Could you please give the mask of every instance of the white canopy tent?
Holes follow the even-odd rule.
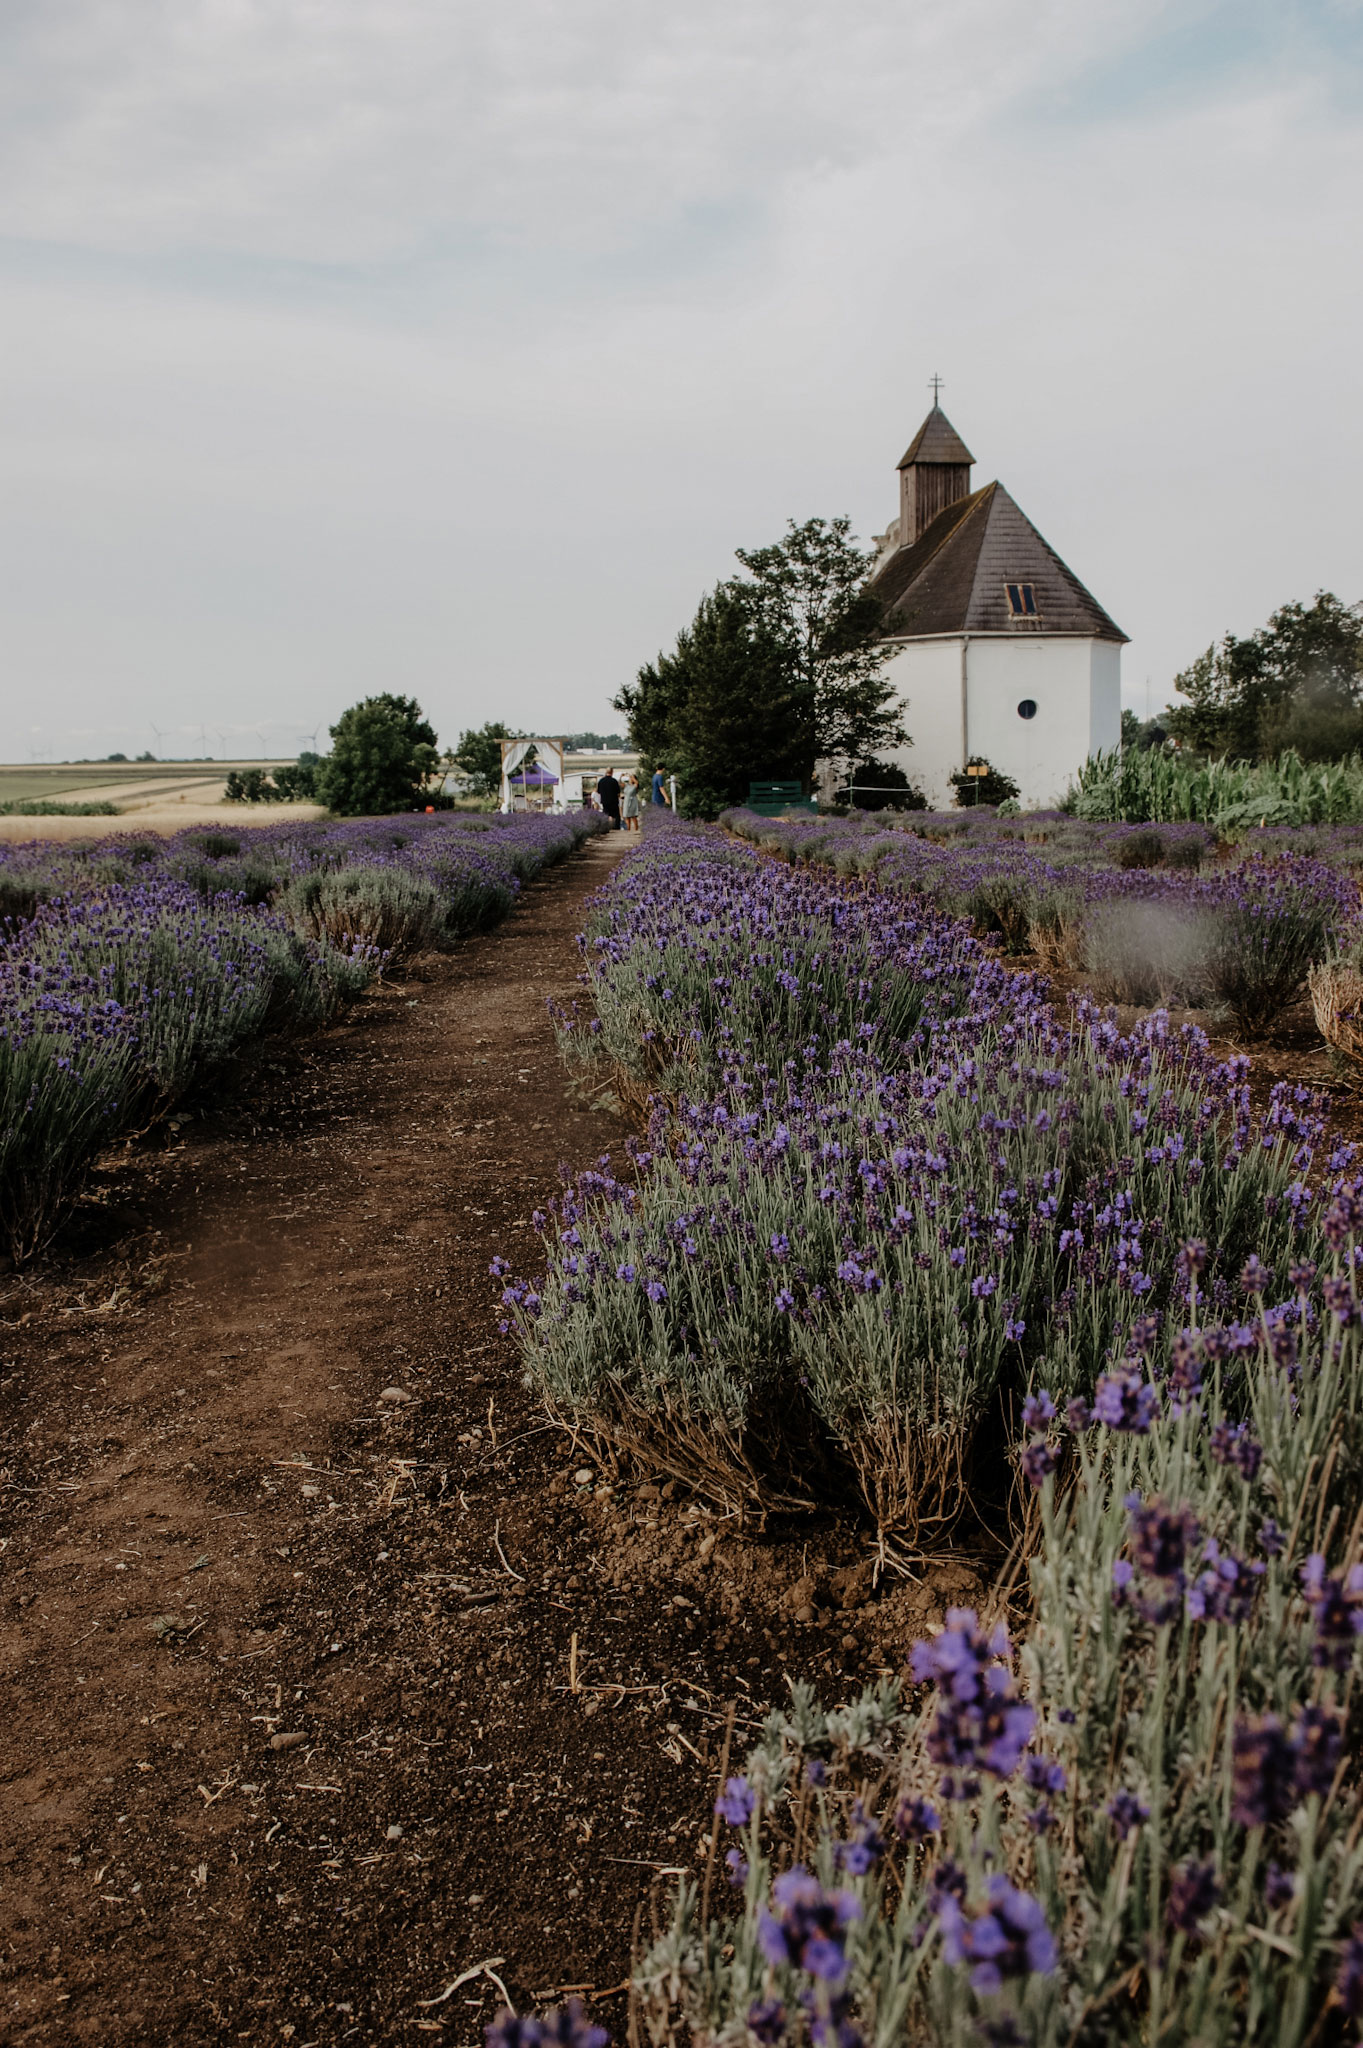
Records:
[[[528,737],[515,740],[502,740],[501,745],[502,756],[500,806],[501,812],[509,812],[512,805],[512,778],[533,748],[539,766],[551,777],[558,787],[554,805],[561,808],[563,796],[565,742],[563,738]]]

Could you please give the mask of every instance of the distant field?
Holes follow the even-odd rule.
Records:
[[[232,768],[266,768],[285,763],[250,761],[194,762],[43,764],[0,764],[0,803],[21,799],[39,799],[68,794],[80,796],[93,787],[113,784],[147,786],[168,782],[178,788],[201,778],[224,778]]]

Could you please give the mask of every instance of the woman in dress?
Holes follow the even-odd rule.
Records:
[[[624,829],[629,832],[638,832],[640,828],[640,798],[637,774],[630,774],[625,780],[622,793],[621,810]]]

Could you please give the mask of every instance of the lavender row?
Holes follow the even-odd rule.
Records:
[[[878,886],[921,897],[959,915],[1010,952],[1036,954],[1047,967],[1082,974],[1099,996],[1137,1004],[1177,1002],[1220,1010],[1248,1037],[1265,1031],[1301,992],[1311,967],[1351,944],[1358,926],[1357,833],[1348,834],[1348,846],[1302,851],[1257,834],[1255,851],[1202,872],[1184,864],[1144,867],[1126,860],[1146,842],[1175,844],[1172,830],[1161,836],[1130,827],[1076,827],[1063,820],[999,822],[942,844],[916,830],[875,830],[859,820],[771,821],[740,811],[727,814],[729,829],[796,865],[826,866],[846,876],[873,876]],[[1048,833],[1084,835],[1080,848],[1045,845]],[[1202,828],[1190,827],[1179,846],[1206,846]]]
[[[1125,1038],[1090,1004],[1058,1018],[1029,976],[1008,974],[960,924],[901,897],[750,859],[715,836],[673,828],[616,875],[585,938],[596,1020],[560,1020],[570,1057],[608,1057],[637,1086],[667,1087],[627,1175],[601,1161],[545,1220],[549,1273],[506,1290],[532,1365],[561,1408],[717,1490],[820,1498],[879,1358],[882,1430],[860,1472],[882,1539],[929,1539],[904,1519],[902,1447],[912,1447],[920,1489],[956,1402],[994,1386],[994,1435],[1026,1501],[1033,1602],[1021,1643],[966,1609],[914,1649],[906,1674],[830,1712],[800,1686],[716,1803],[725,1840],[711,1885],[680,1884],[673,1921],[635,1977],[648,2039],[771,2044],[924,2042],[1268,2044],[1344,2039],[1363,2014],[1363,1867],[1354,1696],[1363,1623],[1363,1309],[1357,1296],[1363,1193],[1308,1097],[1279,1090],[1262,1119],[1250,1111],[1247,1061],[1213,1062],[1200,1035],[1153,1019]]]
[[[1328,1270],[1298,1265],[1289,1299],[1273,1304],[1257,1261],[1242,1276],[1252,1304],[1243,1320],[1206,1319],[1206,1247],[1186,1245],[1187,1321],[1170,1346],[1142,1324],[1089,1401],[1073,1401],[1063,1422],[1049,1390],[1036,1390],[1022,1421],[1043,1536],[1032,1571],[1032,1615],[1020,1644],[969,1610],[950,1610],[943,1633],[914,1645],[904,1683],[885,1684],[832,1713],[800,1686],[718,1801],[732,1902],[711,1915],[697,1887],[680,1885],[673,1922],[637,1974],[651,2038],[772,2043],[988,2040],[1037,2044],[1284,2044],[1354,2037],[1363,2012],[1363,1854],[1355,1721],[1363,1590],[1358,1554],[1363,1348],[1357,1278],[1363,1205],[1357,1184],[1340,1189],[1321,1221]]]
[[[583,941],[596,1016],[559,1018],[568,1057],[604,1061],[655,1097],[648,1139],[621,1174],[604,1162],[569,1186],[545,1225],[546,1273],[509,1282],[505,1297],[540,1385],[565,1414],[638,1445],[721,1498],[809,1504],[861,1496],[884,1545],[908,1551],[941,1537],[975,1501],[1004,1498],[1010,1479],[991,1445],[1039,1378],[1065,1396],[1088,1393],[1137,1325],[1177,1329],[1189,1296],[1180,1247],[1198,1238],[1216,1247],[1203,1286],[1219,1311],[1242,1310],[1241,1268],[1252,1251],[1284,1282],[1290,1264],[1319,1253],[1320,1172],[1343,1174],[1348,1150],[1323,1155],[1320,1110],[1304,1092],[1277,1088],[1264,1115],[1251,1113],[1247,1061],[1216,1062],[1196,1029],[1172,1033],[1160,1015],[1125,1037],[1091,1004],[1058,1018],[1036,977],[1009,971],[964,925],[912,897],[853,889],[829,873],[760,860],[711,831],[673,827],[618,870]]]
[[[486,831],[423,820],[323,828],[294,826],[250,836],[186,834],[168,841],[113,839],[88,848],[25,846],[0,859],[0,893],[11,908],[0,936],[0,1236],[17,1261],[45,1243],[100,1148],[158,1115],[244,1041],[268,1029],[315,1026],[406,947],[448,942],[507,913],[525,876],[572,849],[587,821],[518,819]]]

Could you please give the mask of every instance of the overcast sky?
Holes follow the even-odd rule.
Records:
[[[689,618],[702,591],[794,517],[847,512],[866,539],[896,510],[895,467],[942,373],[944,407],[977,456],[976,484],[998,477],[1126,631],[1126,702],[1163,702],[1174,672],[1209,641],[1321,586],[1363,597],[1359,510],[1363,0],[689,0],[678,8],[615,0],[9,0],[0,16],[0,757],[154,752],[295,751],[358,696],[385,687],[417,694],[445,739],[490,716],[555,730],[616,725],[609,698]]]

